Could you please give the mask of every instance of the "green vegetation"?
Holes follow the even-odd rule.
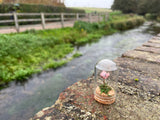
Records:
[[[82,54],[78,52],[76,52],[73,56],[73,58],[76,58],[82,56]]]
[[[103,84],[99,86],[101,91],[101,93],[102,93],[109,94],[107,93],[111,90],[111,86],[110,88],[106,83],[104,84]]]
[[[37,13],[41,12],[52,13],[58,13],[62,12],[69,13],[82,13],[86,12],[84,10],[76,9],[68,8],[64,7],[50,6],[44,5],[28,4],[19,4],[19,6],[14,6],[14,4],[0,4],[0,13],[8,13],[8,12],[17,10],[17,12],[26,13]]]
[[[107,12],[112,12],[112,10],[105,8],[94,8],[80,7],[71,7],[72,9],[76,9],[83,10],[87,13],[96,13],[94,12],[98,13]]]
[[[137,13],[141,15],[142,15],[149,14],[145,16],[147,16],[147,18],[160,21],[160,9],[159,4],[160,6],[160,0],[114,0],[114,3],[112,7],[113,10],[120,10],[125,13]]]
[[[21,34],[1,35],[0,36],[0,72],[1,70],[0,77],[0,83],[6,83],[14,79],[19,80],[23,79],[32,74],[36,72],[40,72],[43,68],[44,70],[48,67],[49,69],[50,67],[55,68],[64,64],[64,61],[57,61],[63,58],[69,53],[73,51],[73,47],[69,44],[63,42],[54,37],[42,37],[39,35],[21,33]]]
[[[134,80],[137,82],[140,80],[137,78]]]
[[[144,23],[145,19],[144,21],[144,18],[133,14],[125,15],[118,11],[117,12],[113,12],[110,17],[109,20],[109,22],[112,28],[119,30],[125,30],[133,28],[136,26],[138,26]]]
[[[135,13],[137,11],[137,7],[138,1],[136,0],[114,0],[114,2],[112,6],[112,9],[115,10],[120,10],[124,13]]]
[[[124,15],[120,13],[115,12],[110,14],[110,18],[107,23],[103,21],[99,23],[91,23],[79,21],[75,23],[74,27],[72,28],[53,29],[49,30],[38,30],[40,31],[31,30],[16,34],[6,34],[0,35],[0,85],[3,85],[13,80],[21,81],[29,76],[34,73],[40,72],[49,68],[55,68],[59,67],[70,61],[65,57],[74,50],[74,46],[84,45],[85,43],[97,41],[101,36],[111,34],[120,30],[125,30],[120,28],[118,28],[119,24],[131,24],[136,26],[142,24],[142,22],[139,23],[139,19],[144,19],[137,16]],[[72,56],[75,57],[79,57],[81,54],[77,53]],[[126,27],[127,30],[132,27]]]

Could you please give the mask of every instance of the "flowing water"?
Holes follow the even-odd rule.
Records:
[[[82,47],[79,47],[78,50],[84,55],[71,61],[66,65],[62,67],[55,70],[49,70],[37,75],[33,75],[30,79],[26,81],[23,84],[12,82],[10,86],[0,91],[0,120],[25,120],[31,118],[37,112],[43,108],[53,105],[56,100],[61,92],[66,88],[72,84],[82,79],[87,79],[93,72],[94,64],[101,59],[107,58],[112,60],[116,58],[121,56],[122,54],[128,50],[130,50],[142,45],[143,43],[147,41],[160,31],[156,32],[151,26],[150,23],[146,23],[142,26],[134,29],[119,33],[117,33],[107,36],[102,37],[98,42],[94,43],[88,44]]]

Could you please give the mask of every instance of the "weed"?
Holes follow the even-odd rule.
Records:
[[[82,54],[78,52],[76,52],[73,56],[73,58],[76,58],[82,56]]]

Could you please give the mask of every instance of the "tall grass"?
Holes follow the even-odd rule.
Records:
[[[17,80],[21,80],[25,78],[33,73],[41,71],[42,69],[45,65],[44,63],[55,63],[55,66],[60,66],[58,65],[62,63],[56,62],[54,62],[63,58],[68,54],[73,51],[73,48],[71,44],[64,43],[63,41],[60,41],[56,38],[52,37],[44,38],[30,34],[17,34],[13,35],[0,35],[0,80],[0,84],[3,84],[15,79]]]
[[[108,22],[111,26],[113,29],[120,30],[125,30],[133,28],[140,25],[144,23],[145,19],[143,17],[132,14],[123,14],[119,11],[115,11],[115,12],[110,13],[109,22]]]

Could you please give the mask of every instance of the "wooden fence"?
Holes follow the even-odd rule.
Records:
[[[75,20],[77,21],[83,18],[89,19],[88,20],[88,22],[92,22],[92,17],[93,19],[95,15],[98,19],[97,22],[101,21],[102,17],[103,17],[104,20],[107,20],[108,16],[108,13],[95,13],[97,14],[90,13],[86,14],[88,13],[19,13],[13,12],[15,13],[4,13],[0,14],[0,17],[4,17],[9,16],[13,18],[9,20],[0,20],[0,23],[14,23],[16,31],[18,32],[20,31],[20,27],[19,23],[22,22],[41,22],[42,28],[45,29],[46,22],[53,21],[57,21],[61,22],[61,27],[64,27],[64,21]],[[19,16],[39,16],[39,18],[35,18],[29,19],[31,18],[24,19],[20,19]],[[47,16],[50,16],[50,18],[45,17]],[[57,17],[52,17],[52,16],[56,16]]]

